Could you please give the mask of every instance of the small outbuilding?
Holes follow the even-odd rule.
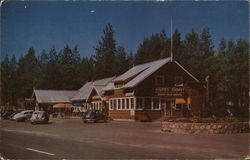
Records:
[[[40,90],[34,89],[32,96],[33,99],[34,97],[35,103],[35,110],[42,110],[49,111],[53,110],[53,105],[57,106],[55,105],[61,104],[69,106],[69,105],[72,106],[71,104],[71,100],[70,100],[76,92],[77,91],[67,90]]]

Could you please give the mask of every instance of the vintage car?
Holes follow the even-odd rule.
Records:
[[[82,119],[84,123],[91,122],[95,122],[102,121],[106,122],[107,121],[107,117],[104,113],[99,110],[89,110],[83,115]]]
[[[47,112],[43,111],[35,111],[34,113],[33,111],[32,117],[30,119],[31,124],[44,124],[49,122],[49,114]]]
[[[19,122],[20,121],[25,121],[30,119],[34,111],[32,110],[25,110],[21,112],[14,115],[13,118],[14,120]]]

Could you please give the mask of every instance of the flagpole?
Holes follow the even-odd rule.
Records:
[[[173,61],[173,51],[172,53],[173,43],[172,30],[172,16],[171,18],[171,61]]]

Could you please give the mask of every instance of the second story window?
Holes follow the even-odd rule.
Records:
[[[183,86],[183,77],[181,76],[176,76],[175,79],[175,86]]]
[[[158,86],[164,86],[165,81],[164,76],[157,75],[155,78],[155,85]]]
[[[123,82],[115,82],[114,85],[115,85],[115,89],[118,89],[122,87],[123,86]]]

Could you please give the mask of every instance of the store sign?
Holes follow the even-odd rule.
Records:
[[[156,88],[155,91],[156,96],[172,97],[184,97],[184,87],[158,87],[160,88]]]

